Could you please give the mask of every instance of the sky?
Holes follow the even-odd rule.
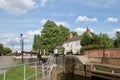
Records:
[[[0,43],[1,43],[6,47],[10,47],[12,50],[17,51],[15,50],[20,50],[20,34],[23,34],[24,44],[24,50],[27,51],[31,51],[34,37],[35,34],[40,34],[41,31],[45,22],[48,20],[52,20],[53,21],[58,25],[62,24],[63,25],[70,29],[71,31],[75,31],[80,35],[85,31],[88,26],[91,30],[92,31],[97,34],[102,33],[107,33],[112,39],[115,35],[115,31],[120,31],[120,0],[0,0]]]

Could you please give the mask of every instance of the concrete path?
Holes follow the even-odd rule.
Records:
[[[12,56],[0,56],[0,68],[3,67],[15,65],[13,64],[15,63],[14,60]],[[0,69],[0,74],[4,73],[2,72],[4,71]]]
[[[77,58],[83,63],[81,64],[85,64],[90,63],[90,62],[87,56],[77,56]]]

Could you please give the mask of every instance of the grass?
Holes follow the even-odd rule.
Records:
[[[64,73],[58,73],[57,76],[57,80],[62,80],[63,74]]]
[[[24,66],[17,66],[12,68],[8,70],[7,69],[6,76],[6,80],[24,80]],[[26,78],[27,78],[35,74],[35,69],[29,67],[31,66],[27,65],[26,68]],[[3,76],[5,75],[1,74],[0,76],[0,80],[3,80]],[[35,80],[35,76],[29,79],[30,80]],[[37,77],[40,79],[41,75],[40,73]],[[16,63],[19,64],[21,63]],[[40,71],[39,70],[39,72],[40,72]]]
[[[112,72],[112,69],[110,67],[102,66],[97,65],[99,66],[97,66],[96,64],[96,70],[98,70],[108,72]]]

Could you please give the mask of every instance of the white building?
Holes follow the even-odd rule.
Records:
[[[81,45],[80,44],[80,40],[81,36],[73,36],[72,33],[70,33],[69,38],[67,41],[65,41],[64,45],[63,43],[64,50],[64,54],[69,53],[67,52],[72,52],[74,54],[78,54],[76,53],[80,54]]]

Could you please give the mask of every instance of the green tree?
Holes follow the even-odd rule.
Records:
[[[3,53],[3,51],[4,47],[3,44],[0,43],[0,57]]]
[[[81,42],[80,42],[82,46],[86,46],[92,44],[93,40],[92,42],[93,39],[92,36],[85,32],[82,34]]]
[[[114,44],[115,48],[120,48],[120,32],[116,32],[116,37],[114,41]]]
[[[99,49],[103,47],[104,46],[107,48],[113,48],[114,47],[114,43],[113,39],[112,39],[106,34],[99,33],[101,34],[99,35],[95,35],[97,34],[91,33],[89,34],[85,32],[86,33],[83,33],[81,41],[82,48],[81,51],[82,53],[85,49],[86,50]]]
[[[33,47],[33,51],[38,51],[40,47],[40,35],[35,34],[34,38]]]
[[[57,36],[59,32],[59,29],[58,29],[56,24],[52,21],[49,20],[44,24],[41,35],[42,36],[41,40],[42,38],[42,47],[47,50],[50,51],[52,51],[56,45],[57,43]]]
[[[62,25],[58,26],[52,21],[49,20],[44,24],[41,34],[42,48],[48,50],[49,51],[53,51],[54,48],[59,45],[63,44],[65,40],[66,41],[68,38],[68,37],[70,30],[64,26]]]
[[[4,56],[5,55],[12,52],[12,50],[10,48],[6,47],[4,47],[3,52]]]
[[[102,34],[101,32],[99,36],[100,38],[100,45],[102,46],[106,46],[108,48],[113,48],[114,46],[114,42],[112,38],[111,38],[106,34]]]
[[[78,36],[77,32],[72,31],[71,34],[72,32],[73,36]]]
[[[61,25],[58,27],[59,31],[57,38],[58,38],[58,42],[56,46],[58,45],[62,45],[64,42],[65,41],[68,39],[70,31],[68,28],[62,25]]]
[[[44,25],[43,28],[41,32],[41,36],[39,35],[35,35],[34,38],[33,46],[33,50],[37,51],[39,48],[42,49],[44,49],[50,52],[53,51],[54,48],[59,45],[62,45],[64,42],[65,41],[68,39],[70,31],[68,28],[62,25],[57,26],[53,21],[48,20]]]

